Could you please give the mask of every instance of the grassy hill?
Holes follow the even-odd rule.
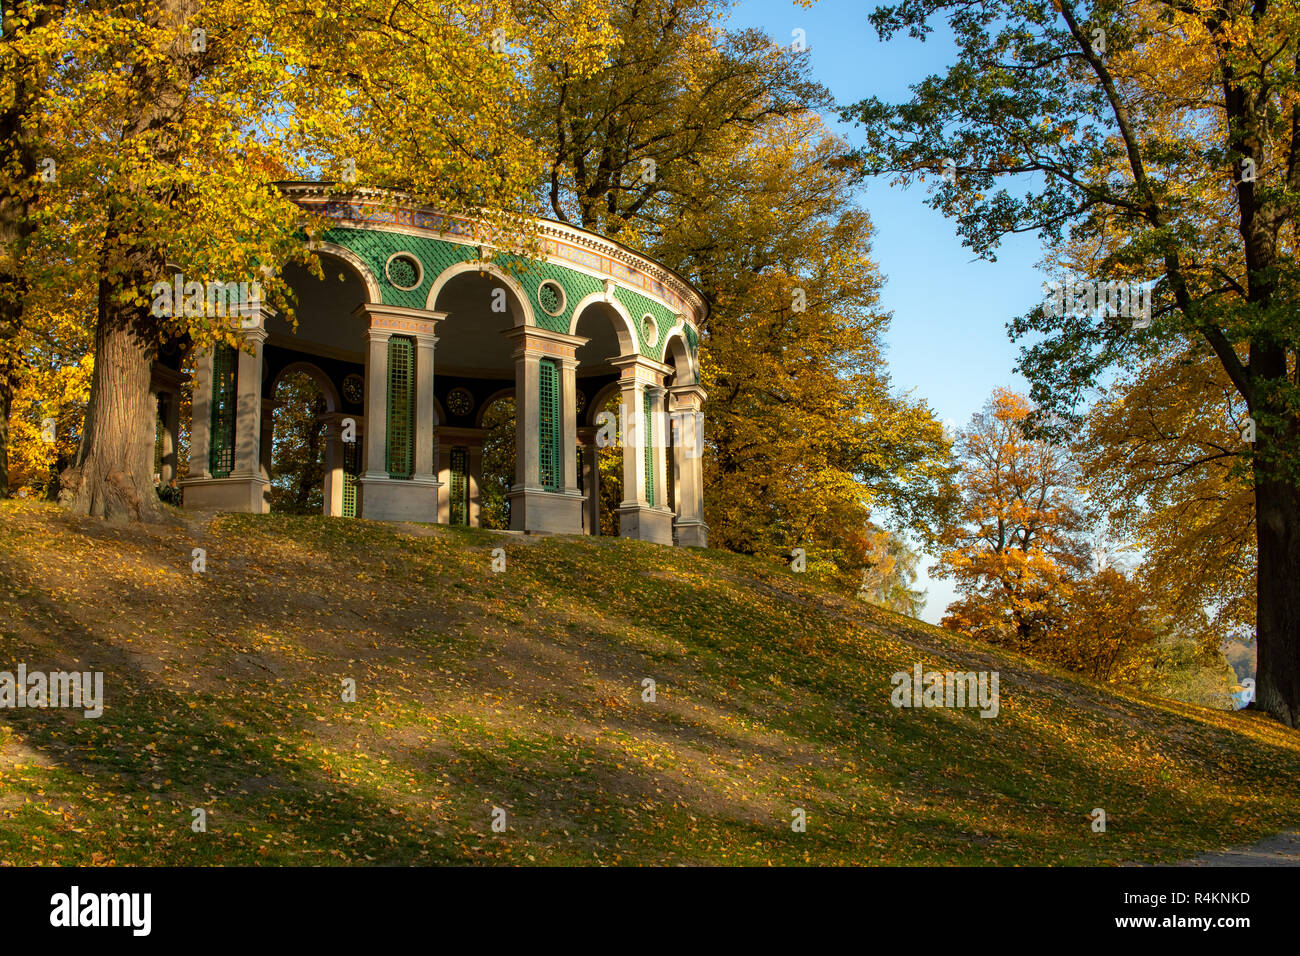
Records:
[[[1015,864],[1171,861],[1300,824],[1300,735],[1258,716],[1141,701],[818,589],[803,576],[744,557],[609,539],[533,538],[466,529],[307,518],[220,516],[170,528],[115,527],[67,516],[46,505],[0,501],[0,670],[103,670],[107,708],[97,721],[67,710],[0,710],[0,862],[19,864],[792,863]],[[1000,671],[1001,713],[890,707],[890,675],[919,662],[927,669]],[[1086,815],[1097,806],[1108,812],[1107,833],[1093,833]],[[206,809],[208,833],[191,832],[192,808]],[[792,809],[807,811],[807,833],[791,832]],[[507,832],[491,831],[493,806],[506,809]],[[206,572],[191,572],[192,548],[206,549]],[[506,548],[507,571],[491,572],[494,547]],[[643,678],[656,680],[656,702],[642,702]],[[344,678],[356,680],[357,702],[342,702]]]

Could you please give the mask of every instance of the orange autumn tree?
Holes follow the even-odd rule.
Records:
[[[962,598],[950,606],[942,625],[1000,646],[1031,652],[1061,628],[1071,590],[1070,581],[1086,569],[1085,523],[1076,486],[1076,473],[1063,448],[1025,437],[1021,427],[1034,408],[1023,395],[999,388],[959,435],[954,449],[962,468],[959,475],[960,503],[956,517],[940,534],[942,552],[934,576],[953,579]]]
[[[1208,652],[1230,637],[1252,638],[1256,619],[1256,540],[1255,503],[1247,443],[1242,438],[1248,411],[1217,361],[1177,345],[1128,372],[1090,412],[1076,449],[1091,501],[1104,511],[1109,529],[1143,549],[1142,582],[1146,592],[1157,597],[1165,613],[1200,631]]]
[[[1150,680],[1156,667],[1151,652],[1157,641],[1164,637],[1181,637],[1186,633],[1156,605],[1142,577],[1114,567],[1102,567],[1087,577],[1070,583],[1068,611],[1060,626],[1036,650],[1039,656],[1055,661],[1070,670],[1100,680],[1133,682],[1142,679]]]

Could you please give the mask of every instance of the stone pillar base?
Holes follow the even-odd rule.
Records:
[[[660,509],[638,505],[623,505],[618,508],[620,536],[672,546],[673,542],[673,512],[666,509]]]
[[[555,492],[538,489],[513,489],[506,494],[510,504],[510,530],[515,531],[567,534],[582,534],[582,510],[585,498],[578,492]]]
[[[677,545],[681,547],[693,547],[708,548],[708,528],[703,521],[696,519],[679,519],[676,523],[675,532]]]
[[[398,479],[362,477],[357,480],[357,515],[366,520],[388,521],[437,522],[437,517],[439,481],[426,478]]]
[[[250,513],[270,513],[270,481],[259,476],[233,476],[222,478],[198,478],[186,479],[180,483],[183,490],[183,505],[188,510]]]

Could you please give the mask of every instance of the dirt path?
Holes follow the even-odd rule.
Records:
[[[1300,866],[1300,832],[1280,833],[1252,845],[1204,854],[1196,858],[1180,862],[1179,866],[1233,867],[1238,866],[1266,866],[1271,867]]]

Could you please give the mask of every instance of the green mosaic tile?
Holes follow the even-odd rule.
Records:
[[[429,291],[439,275],[449,268],[478,258],[478,247],[406,234],[339,226],[329,230],[323,238],[353,251],[365,264],[379,282],[383,304],[419,309],[425,308]],[[566,334],[571,327],[574,309],[579,301],[604,289],[603,280],[556,264],[503,253],[496,256],[493,262],[516,281],[528,297],[537,326]],[[619,286],[614,295],[633,317],[640,354],[662,361],[666,342],[664,336],[676,323],[676,315],[665,306],[635,291]],[[408,252],[419,259],[424,271],[420,285],[408,291],[397,288],[386,276],[384,270],[389,258],[399,252]],[[542,307],[539,290],[545,280],[556,281],[565,291],[564,310],[554,316]],[[646,312],[654,316],[659,328],[659,338],[653,347],[646,342],[640,319]],[[698,336],[688,324],[685,335],[693,353],[698,350]]]

